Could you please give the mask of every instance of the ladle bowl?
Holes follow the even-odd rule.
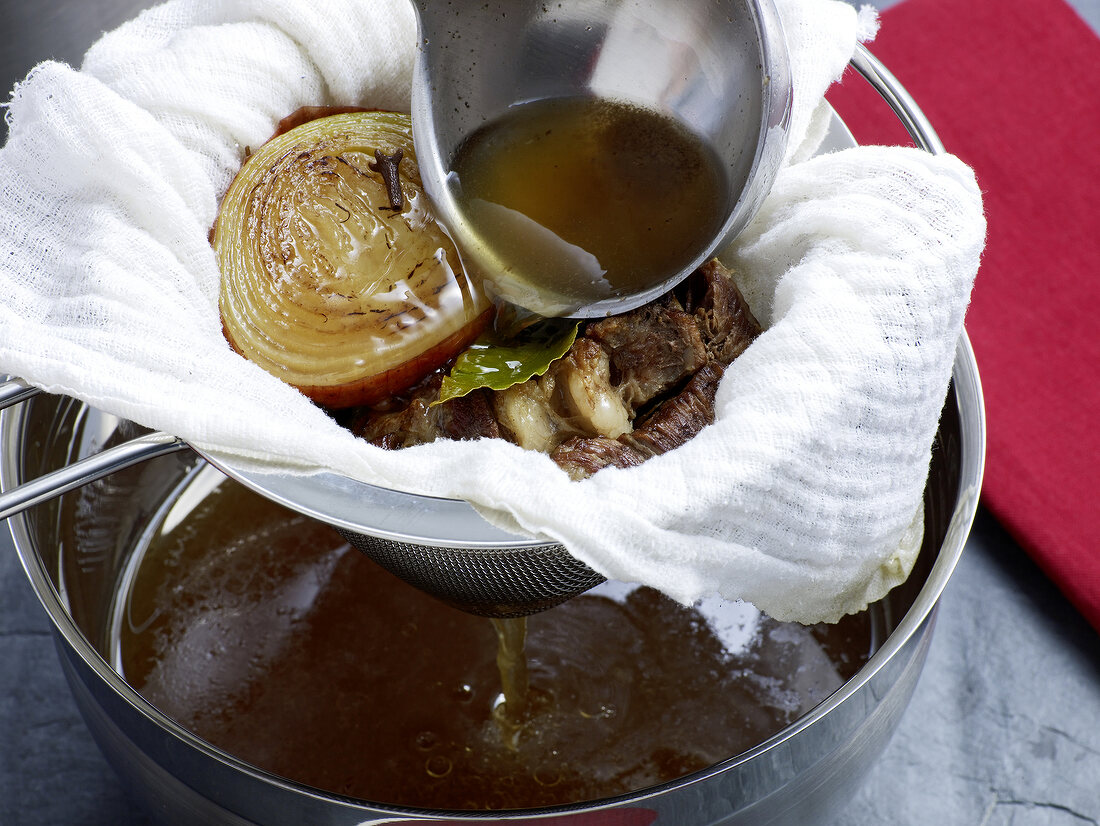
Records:
[[[784,157],[792,94],[786,42],[772,0],[567,0],[547,4],[538,0],[451,0],[415,0],[420,34],[412,97],[412,122],[421,176],[441,221],[460,248],[465,266],[477,272],[498,297],[544,316],[596,317],[632,309],[664,293],[731,241],[755,215]],[[618,290],[596,302],[578,305],[576,296],[559,283],[534,283],[516,271],[509,272],[478,220],[462,205],[462,184],[452,169],[456,153],[471,134],[519,104],[535,101],[592,97],[626,104],[665,116],[684,127],[714,154],[726,181],[718,231],[687,265],[640,289]]]

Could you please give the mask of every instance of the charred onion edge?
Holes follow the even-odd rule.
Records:
[[[387,111],[382,109],[353,106],[304,106],[280,120],[277,125],[276,130],[268,140],[272,140],[297,127],[321,118],[343,114],[377,112]]]

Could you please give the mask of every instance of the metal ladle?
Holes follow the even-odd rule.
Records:
[[[461,251],[466,268],[478,274],[496,296],[540,315],[590,318],[626,311],[659,297],[730,242],[755,215],[784,157],[792,93],[786,42],[772,0],[451,0],[413,0],[420,31],[412,97],[412,123],[421,177],[440,220]],[[714,153],[726,181],[718,231],[685,267],[634,289],[618,288],[594,302],[578,304],[577,296],[564,287],[562,267],[555,268],[554,283],[526,279],[532,271],[508,272],[496,248],[485,239],[484,222],[463,203],[461,182],[452,168],[457,152],[469,136],[519,104],[536,101],[593,97],[625,104],[672,118]],[[546,255],[548,249],[532,247],[524,255]]]

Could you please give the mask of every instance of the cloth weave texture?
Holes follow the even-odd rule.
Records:
[[[563,542],[574,555],[611,578],[651,585],[686,603],[708,594],[749,601],[777,619],[817,623],[862,608],[906,576],[919,544],[921,499],[933,440],[984,239],[983,207],[973,174],[959,159],[902,148],[863,147],[814,156],[830,115],[822,97],[874,20],[835,0],[777,1],[792,55],[795,99],[788,159],[758,218],[725,255],[766,332],[730,367],[718,391],[717,421],[685,446],[630,470],[609,469],[574,483],[547,457],[498,440],[440,442],[391,453],[357,440],[297,392],[232,353],[222,337],[217,305],[219,277],[207,236],[222,196],[246,148],[264,142],[279,119],[304,105],[335,104],[407,110],[415,41],[413,14],[405,0],[174,0],[103,36],[79,68],[43,63],[16,89],[9,110],[10,137],[0,156],[0,370],[161,431],[240,465],[334,472],[402,490],[469,501],[497,525]]]

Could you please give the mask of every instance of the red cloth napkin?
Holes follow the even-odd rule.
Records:
[[[1063,0],[908,0],[883,12],[880,35],[869,46],[913,96],[949,150],[974,168],[985,198],[989,238],[966,321],[985,391],[989,436],[983,502],[1099,631],[1100,627],[1100,488],[1097,464],[1100,460],[1100,38]],[[861,143],[910,143],[901,126],[863,80],[850,71],[828,97]]]

